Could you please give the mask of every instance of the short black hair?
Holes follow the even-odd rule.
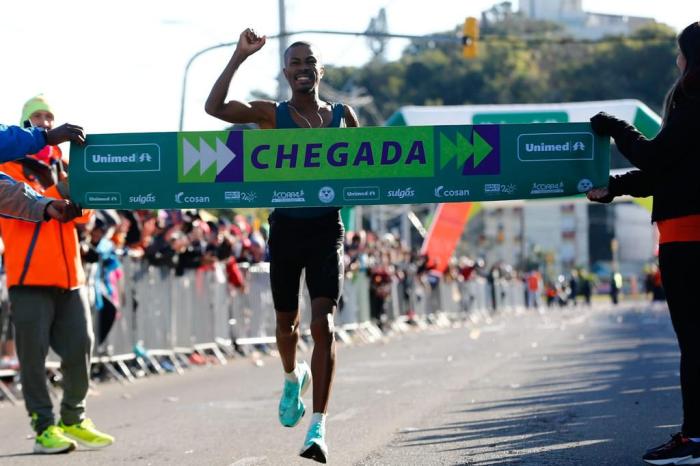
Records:
[[[301,46],[305,46],[310,48],[314,48],[314,46],[312,43],[305,41],[295,41],[295,42],[289,45],[286,49],[284,53],[284,57],[285,65],[288,58],[289,52],[294,48]]]

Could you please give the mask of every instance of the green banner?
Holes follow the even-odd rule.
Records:
[[[580,194],[594,186],[606,186],[609,169],[609,139],[595,136],[588,123],[478,125],[258,130],[206,132],[104,134],[89,134],[84,146],[70,145],[70,177],[71,197],[85,207],[134,209],[165,208],[292,207],[342,205],[423,203],[526,199]]]

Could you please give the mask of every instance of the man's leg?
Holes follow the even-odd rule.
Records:
[[[313,391],[313,415],[300,456],[320,462],[326,463],[328,456],[328,447],[325,440],[326,432],[326,415],[335,369],[334,314],[342,289],[344,273],[342,232],[342,224],[330,231],[327,238],[321,237],[327,241],[334,240],[328,247],[324,248],[322,243],[318,249],[318,255],[306,267],[306,279],[311,299],[312,314],[311,331],[314,342],[312,358],[312,373],[315,380]]]
[[[50,331],[54,317],[54,311],[53,292],[45,288],[35,287],[12,287],[9,292],[14,319],[15,331],[15,339],[20,367],[20,373],[22,384],[22,391],[27,411],[33,419],[32,423],[35,431],[40,434],[49,426],[54,424],[54,417],[52,404],[47,385],[47,378],[45,364],[50,342]]]
[[[91,315],[85,286],[77,289],[61,292],[56,311],[56,317],[51,335],[51,346],[62,359],[61,367],[64,377],[64,390],[61,408],[61,419],[59,426],[67,437],[89,448],[101,448],[111,445],[114,441],[113,437],[97,430],[92,422],[85,417],[85,407],[89,384],[90,362],[94,338]]]
[[[326,298],[315,298],[311,304],[312,310],[311,333],[314,343],[311,364],[312,375],[315,382],[313,386],[313,413],[326,413],[335,371],[334,311],[335,307],[333,300]]]
[[[289,240],[288,229],[281,232],[279,225],[273,225],[271,237],[276,239],[270,242],[270,280],[274,305],[276,312],[276,339],[284,371],[284,386],[278,409],[278,418],[281,424],[286,427],[293,427],[297,425],[305,413],[306,408],[301,397],[311,384],[311,372],[306,363],[296,364],[296,348],[299,338],[299,292],[302,267],[297,258],[295,245],[284,241]],[[278,244],[277,238],[283,242]]]
[[[61,292],[51,333],[51,346],[61,358],[61,368],[64,380],[63,385],[63,397],[61,405],[61,421],[68,425],[79,423],[85,418],[85,407],[87,394],[89,386],[90,360],[94,338],[89,304],[87,300],[86,288],[82,287],[78,289]]]
[[[285,373],[290,373],[295,370],[296,362],[296,350],[300,334],[299,323],[300,325],[299,309],[291,311],[276,311],[276,342]]]

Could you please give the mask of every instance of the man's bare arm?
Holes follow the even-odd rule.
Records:
[[[344,105],[345,109],[345,113],[344,115],[347,127],[358,127],[360,126],[359,121],[355,112],[349,105]]]
[[[243,102],[235,100],[225,101],[232,80],[238,69],[245,60],[264,46],[266,40],[266,36],[258,36],[252,29],[246,29],[240,35],[238,43],[232,56],[225,68],[213,86],[205,105],[205,110],[208,114],[225,121],[232,123],[256,123],[262,128],[275,128],[275,102],[261,100],[249,102]]]

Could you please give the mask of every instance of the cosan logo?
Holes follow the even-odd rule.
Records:
[[[183,191],[175,195],[175,203],[205,203],[210,202],[209,196],[198,196],[186,195]]]
[[[564,185],[563,181],[556,183],[533,183],[530,194],[541,194],[564,193]]]
[[[153,193],[149,193],[145,195],[130,196],[129,199],[129,203],[136,204],[140,204],[142,205],[155,203],[156,201],[156,197]]]
[[[387,194],[388,198],[399,198],[397,199],[411,198],[415,197],[415,191],[412,187],[408,187],[403,189],[389,190]]]
[[[276,203],[290,203],[305,202],[304,192],[303,190],[297,191],[279,191],[275,190],[273,193],[271,202]]]
[[[441,198],[442,197],[463,197],[471,195],[469,189],[445,189],[442,185],[435,188],[434,193],[435,197]]]

